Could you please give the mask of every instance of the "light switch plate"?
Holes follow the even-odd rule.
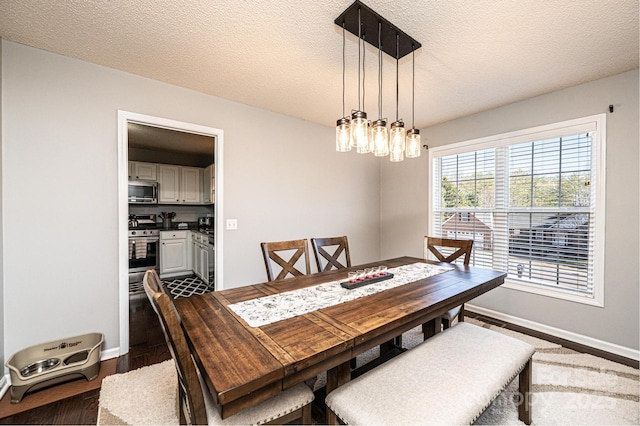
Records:
[[[237,219],[227,219],[226,222],[226,229],[229,230],[237,230],[238,228],[238,226]]]

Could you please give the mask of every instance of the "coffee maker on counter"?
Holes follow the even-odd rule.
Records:
[[[213,222],[214,218],[210,216],[206,216],[208,217],[199,217],[198,220],[198,229],[201,230],[210,230],[214,228]]]

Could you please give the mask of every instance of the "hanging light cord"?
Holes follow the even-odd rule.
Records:
[[[398,110],[399,90],[399,69],[398,64],[399,64],[398,60],[399,56],[399,34],[396,35],[397,44],[396,65],[396,122],[399,121],[398,116]]]
[[[359,37],[358,46],[358,111],[361,111],[360,96],[361,87],[360,72],[361,54],[360,56],[361,49],[360,51],[361,41],[361,28],[360,11],[360,7],[358,10],[358,39]]]
[[[346,60],[345,53],[345,23],[344,20],[342,25],[343,31],[343,54],[342,61],[343,59],[342,76],[342,116],[344,119],[345,115],[345,87],[346,83],[345,78],[345,64]]]
[[[412,44],[412,64],[413,62],[412,69],[412,128],[416,129],[415,128],[415,53],[414,44]]]
[[[366,74],[365,64],[366,52],[365,38],[365,34],[363,32],[362,37],[363,54],[362,69],[363,74],[362,87],[362,99],[363,109],[365,106],[365,98],[366,88],[365,84]]]
[[[378,102],[378,108],[379,112],[378,117],[380,120],[382,117],[382,61],[381,38],[381,22],[379,22],[378,29],[378,42],[379,46],[378,61],[378,69],[379,73],[378,78],[378,87],[379,91]]]

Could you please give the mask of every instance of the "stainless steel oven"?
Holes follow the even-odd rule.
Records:
[[[128,239],[129,273],[129,283],[141,282],[145,272],[149,269],[159,269],[159,231],[158,226],[155,222],[155,215],[149,215],[145,216],[131,216],[129,222]]]

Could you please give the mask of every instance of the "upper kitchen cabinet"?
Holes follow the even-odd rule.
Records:
[[[153,163],[131,161],[129,163],[129,180],[144,180],[157,181],[157,165]]]
[[[182,202],[192,204],[202,204],[202,169],[189,167],[180,167],[181,183],[181,188]]]
[[[212,164],[205,168],[203,174],[203,203],[215,203],[215,180],[214,164]]]
[[[202,177],[202,169],[193,167],[187,167],[159,164],[157,170],[159,191],[158,202],[162,204],[202,204],[202,191],[201,187]]]

